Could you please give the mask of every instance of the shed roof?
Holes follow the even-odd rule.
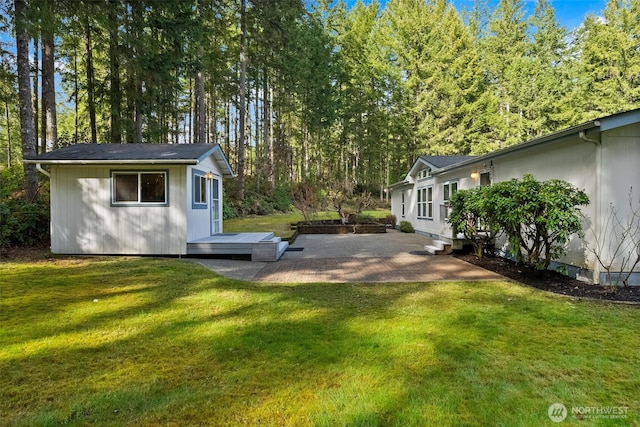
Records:
[[[136,143],[132,144],[76,144],[38,155],[25,158],[25,163],[54,164],[197,164],[210,156],[214,158],[221,168],[224,176],[233,177],[233,172],[219,144],[167,144]]]

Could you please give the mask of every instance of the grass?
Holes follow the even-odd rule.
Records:
[[[225,232],[264,232],[266,231],[273,232],[277,237],[288,238],[292,236],[291,224],[305,220],[300,212],[289,212],[291,213],[282,214],[259,216],[250,216],[224,220],[223,228]],[[322,220],[334,220],[339,219],[338,213],[331,211],[323,211],[316,214],[315,218]],[[377,218],[384,218],[391,213],[389,210],[372,210],[370,211],[364,211],[363,214]]]
[[[0,264],[0,419],[2,425],[39,426],[100,424],[105,426],[146,425],[417,426],[553,425],[546,414],[550,405],[558,401],[569,407],[628,407],[626,418],[579,421],[570,415],[563,425],[640,425],[640,333],[640,310],[636,307],[576,301],[548,294],[506,281],[366,284],[265,284],[226,280],[189,261],[142,258],[56,258],[41,262],[7,262]]]

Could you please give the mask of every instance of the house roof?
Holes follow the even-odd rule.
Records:
[[[451,156],[432,156],[422,155],[415,161],[407,175],[407,177],[412,176],[419,170],[424,168],[424,165],[432,169],[432,173],[440,169],[475,158],[476,157],[470,156],[453,155]]]
[[[439,174],[480,161],[488,161],[500,156],[513,152],[528,149],[542,144],[551,143],[564,138],[577,134],[586,142],[595,143],[599,143],[600,137],[600,132],[634,123],[640,122],[640,108],[614,114],[567,128],[530,140],[476,157],[468,156],[420,156],[419,161],[421,158],[437,167],[431,172],[434,174]],[[443,163],[437,164],[439,157],[452,160],[447,164]],[[409,174],[413,173],[418,161],[412,167]],[[392,185],[397,186],[406,182],[404,181]],[[455,157],[459,158],[455,162]]]
[[[191,164],[196,165],[212,155],[222,170],[224,177],[234,177],[233,172],[219,144],[164,144],[137,143],[133,144],[76,144],[38,155],[25,158],[25,163],[49,164]]]
[[[475,158],[475,156],[464,156],[460,155],[442,156],[428,156],[424,155],[419,158],[438,169],[452,165],[463,161],[468,160]]]

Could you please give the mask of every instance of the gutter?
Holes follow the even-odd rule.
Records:
[[[579,138],[586,142],[589,142],[594,144],[597,146],[601,146],[601,134],[602,133],[598,132],[597,137],[597,139],[592,139],[587,136],[587,134],[586,130],[580,130],[578,134]],[[598,127],[600,126],[600,122],[598,121],[594,121],[593,123]]]
[[[44,169],[42,167],[40,163],[36,163],[36,169],[41,173],[46,176],[50,178],[50,173]]]
[[[586,131],[600,127],[600,122],[596,120],[579,125],[535,139],[511,146],[480,156],[445,167],[432,172],[432,175],[438,175],[448,171],[456,169],[460,167],[474,164],[479,162],[491,160],[502,155],[521,150],[526,149],[542,144],[556,140],[576,134],[580,135],[584,134],[586,138]],[[588,141],[594,143],[596,141]]]
[[[185,164],[194,165],[198,164],[198,160],[186,160],[182,159],[170,160],[116,160],[43,160],[23,159],[24,163],[67,165],[106,165],[129,164]]]

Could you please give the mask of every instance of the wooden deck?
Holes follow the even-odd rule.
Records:
[[[274,237],[273,233],[263,232],[265,233],[223,233],[198,239],[187,243],[187,255],[207,255],[211,256],[220,255],[236,255],[251,256],[252,261],[277,261],[282,255],[288,247],[288,242],[284,242],[278,237]]]

